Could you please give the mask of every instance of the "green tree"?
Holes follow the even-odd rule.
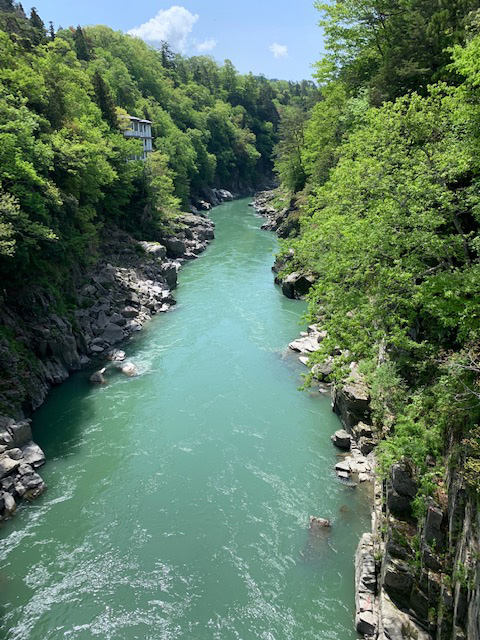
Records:
[[[301,107],[287,106],[281,109],[279,131],[280,140],[275,149],[275,169],[284,185],[291,191],[296,192],[302,190],[305,185],[307,177],[302,157],[302,153],[304,142],[304,134],[307,115]]]
[[[107,121],[111,128],[117,128],[117,116],[115,106],[108,87],[104,81],[98,70],[95,70],[92,81],[95,93],[95,100],[100,109],[105,120]]]

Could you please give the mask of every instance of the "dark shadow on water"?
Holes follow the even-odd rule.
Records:
[[[94,407],[90,400],[95,390],[89,380],[90,375],[99,368],[100,362],[97,366],[74,373],[62,384],[52,389],[46,401],[33,415],[32,428],[34,439],[44,451],[47,461],[47,466],[49,460],[67,455],[79,444],[84,426],[94,419],[95,415]]]

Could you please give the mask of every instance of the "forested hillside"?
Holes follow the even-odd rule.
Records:
[[[327,53],[317,65],[316,75],[321,87],[321,100],[308,110],[292,106],[285,110],[280,126],[282,138],[276,148],[276,168],[283,185],[283,202],[294,194],[301,216],[292,237],[283,242],[284,275],[295,272],[311,274],[315,281],[309,295],[311,319],[320,323],[329,334],[309,364],[333,360],[332,379],[344,380],[351,362],[356,361],[370,388],[373,424],[381,441],[377,451],[383,473],[388,476],[393,462],[408,462],[419,485],[413,512],[421,523],[429,503],[445,507],[459,496],[450,490],[456,470],[460,470],[460,485],[476,504],[480,488],[480,350],[480,4],[474,0],[455,0],[445,3],[428,0],[317,3],[326,37]],[[443,549],[446,573],[464,577],[459,589],[474,589],[477,559]],[[443,618],[438,637],[450,637],[453,611]],[[455,540],[464,525],[450,521],[449,540]],[[424,556],[417,542],[407,539],[417,563]],[[478,637],[474,621],[467,637]],[[432,624],[437,622],[436,613],[428,612]]]
[[[60,284],[73,264],[83,263],[99,249],[101,228],[112,224],[133,233],[154,238],[170,216],[196,202],[212,185],[244,193],[272,178],[272,150],[276,140],[280,110],[292,102],[303,103],[315,101],[316,89],[312,81],[295,84],[239,74],[228,60],[221,67],[208,57],[186,58],[171,51],[166,43],[157,51],[141,41],[103,26],[47,30],[34,8],[28,18],[20,5],[9,0],[0,1],[0,271],[3,287],[15,287],[21,277],[43,276],[50,284],[54,278]],[[124,139],[125,113],[152,121],[154,151],[145,162],[127,162],[142,143]]]

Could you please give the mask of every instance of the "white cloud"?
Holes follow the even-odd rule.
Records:
[[[187,45],[188,37],[199,17],[181,6],[173,6],[166,10],[160,10],[152,19],[139,26],[131,29],[127,32],[133,36],[139,37],[148,42],[155,43],[166,41],[175,51],[182,52],[186,51]]]
[[[287,57],[288,55],[288,47],[285,45],[281,45],[277,43],[273,43],[269,48],[275,58],[280,58]]]
[[[217,43],[217,42],[213,37],[195,45],[198,52],[206,52],[211,51],[216,47]]]

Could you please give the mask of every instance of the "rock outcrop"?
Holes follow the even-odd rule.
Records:
[[[358,370],[358,365],[353,362],[350,367],[350,374],[340,385],[336,385],[333,389],[333,408],[349,431],[360,422],[370,422],[370,393],[363,377]]]
[[[253,202],[253,207],[258,214],[266,218],[266,222],[262,225],[262,229],[276,232],[282,238],[288,237],[291,233],[299,228],[298,212],[294,198],[288,198],[283,201],[275,202],[276,198],[276,193],[270,190],[256,193]]]
[[[42,450],[32,440],[32,434],[29,420],[16,421],[0,415],[0,520],[9,518],[14,514],[19,501],[23,499],[32,500],[42,494],[45,489],[45,483],[35,470],[45,463],[45,457]]]
[[[305,296],[313,285],[315,281],[314,276],[309,274],[304,274],[296,272],[292,272],[282,280],[281,286],[283,294],[288,298],[293,299],[306,297]]]

